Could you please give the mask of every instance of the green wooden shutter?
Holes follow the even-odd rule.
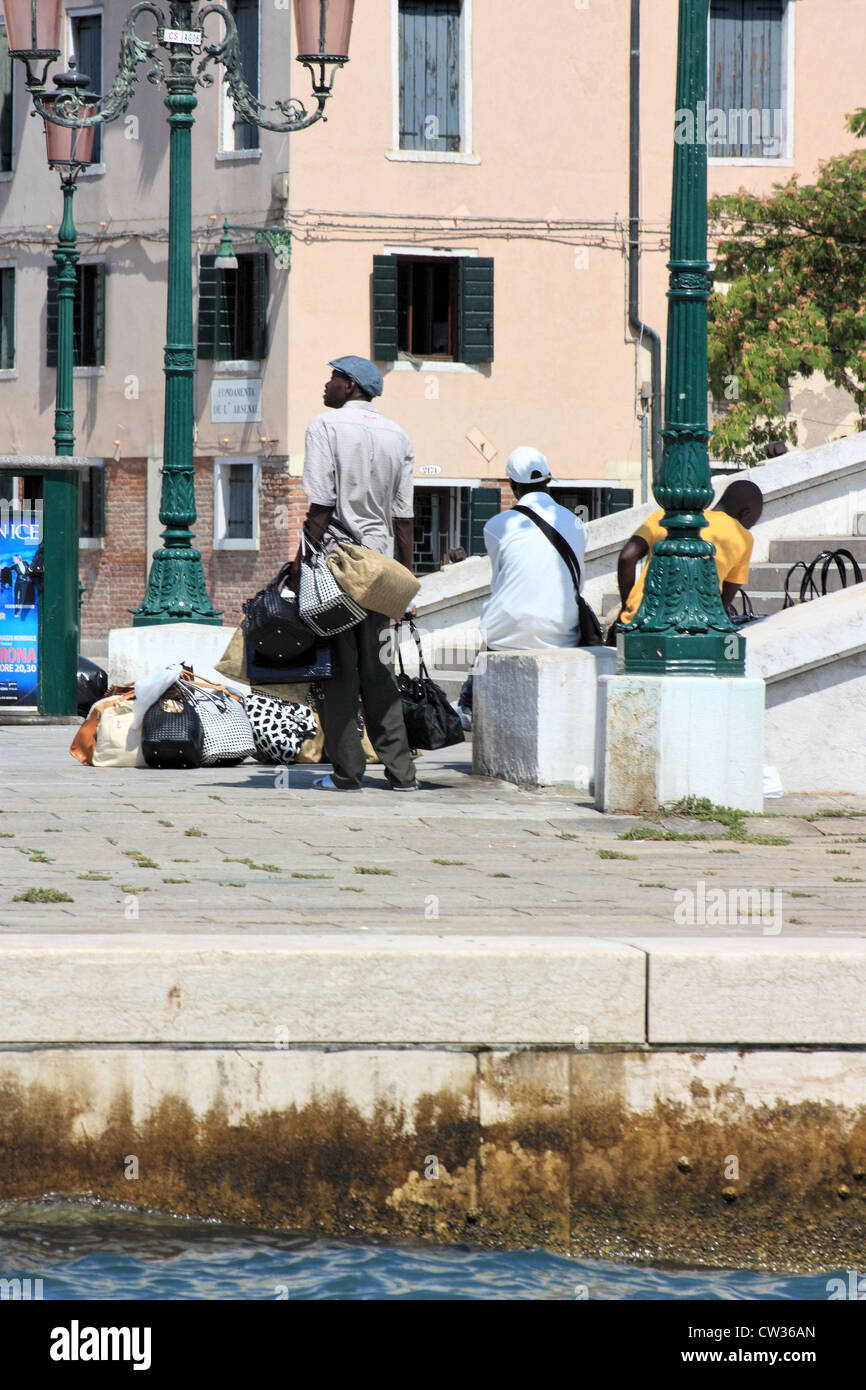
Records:
[[[485,363],[494,361],[493,342],[493,307],[494,263],[492,258],[459,256],[458,264],[458,360],[465,363]]]
[[[633,490],[625,488],[603,488],[602,493],[602,508],[601,515],[607,515],[630,509],[634,506],[633,497]]]
[[[57,288],[57,264],[48,266],[47,271],[46,330],[46,366],[50,368],[57,368],[58,342],[58,311]]]
[[[483,536],[484,527],[489,520],[501,511],[501,494],[499,488],[474,488],[469,492],[468,509],[468,520],[465,543],[468,555],[484,555],[486,551]]]
[[[93,328],[94,358],[93,365],[104,366],[106,357],[106,264],[101,262],[90,268],[94,276],[93,291],[93,313],[94,317]],[[77,288],[80,295],[80,272]]]
[[[229,7],[235,20],[240,48],[242,71],[245,82],[255,98],[259,97],[259,0],[232,0]],[[260,143],[258,127],[238,117],[235,112],[233,121],[234,149],[238,151],[258,149]]]
[[[215,252],[200,255],[199,275],[197,357],[204,360],[214,360],[217,356],[216,346],[217,338],[217,314],[220,272],[214,268]]]
[[[253,359],[262,359],[267,356],[268,346],[268,296],[269,274],[269,256],[265,253],[252,256],[252,283],[251,328],[252,350],[251,355]]]
[[[0,271],[0,369],[10,369],[15,367],[15,314],[16,270],[10,267]]]
[[[13,110],[14,90],[13,61],[10,57],[7,31],[4,24],[0,29],[0,172],[11,172],[13,165]]]
[[[398,335],[397,326],[398,316],[397,257],[377,254],[374,258],[373,281],[373,358],[378,361],[395,361],[398,353]]]
[[[460,0],[400,0],[399,16],[400,147],[406,149],[456,151],[460,149]]]
[[[105,465],[90,467],[91,522],[91,534],[95,537],[104,537],[105,533],[106,487]]]

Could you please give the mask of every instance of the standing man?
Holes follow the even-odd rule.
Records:
[[[356,355],[331,360],[332,376],[324,387],[323,400],[328,410],[312,418],[307,429],[302,484],[310,505],[304,528],[307,539],[329,551],[340,539],[348,539],[383,554],[392,554],[396,535],[399,561],[409,570],[413,570],[413,447],[406,433],[372,406],[372,398],[383,394],[383,376],[372,361]],[[316,779],[313,785],[319,790],[359,791],[367,761],[356,725],[360,697],[363,702],[367,732],[391,787],[399,792],[418,789],[393,668],[385,658],[383,638],[391,620],[371,611],[361,623],[331,638],[333,674],[324,684],[325,696],[319,711],[333,774]]]
[[[571,574],[553,543],[531,519],[509,508],[490,518],[484,529],[484,542],[491,561],[491,593],[482,612],[481,629],[486,646],[491,650],[572,647],[580,644],[578,605]],[[583,520],[557,503],[548,490],[552,475],[545,456],[536,448],[521,445],[510,454],[505,468],[516,501],[540,517],[559,533],[570,547],[582,572],[587,533]]]

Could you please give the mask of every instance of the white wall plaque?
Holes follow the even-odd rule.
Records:
[[[442,468],[440,465],[430,464],[419,465],[418,472],[420,476],[439,476],[442,472]]]
[[[211,423],[239,423],[251,421],[261,421],[261,408],[262,378],[252,379],[229,378],[225,380],[214,380],[211,385]]]

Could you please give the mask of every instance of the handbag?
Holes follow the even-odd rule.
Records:
[[[98,718],[94,751],[92,757],[92,765],[98,767],[140,767],[144,765],[144,761],[140,730],[134,727],[135,700],[131,692],[127,696],[112,700],[110,704],[101,708]]]
[[[545,520],[528,508],[517,504],[513,509],[532,520],[555,547],[569,570],[574,586],[578,612],[578,625],[580,640],[578,646],[604,646],[604,636],[598,617],[580,593],[580,567],[572,548],[561,534]]]
[[[343,591],[326,563],[324,552],[313,547],[302,531],[301,544],[302,553],[298,603],[300,616],[319,636],[330,636],[346,630],[360,622],[367,616],[365,610]]]
[[[243,697],[244,708],[252,728],[256,750],[255,755],[258,761],[285,765],[294,762],[303,743],[318,732],[319,725],[314,712],[308,707],[299,703],[282,700],[257,692]]]
[[[96,749],[99,725],[102,713],[122,700],[132,701],[134,697],[134,683],[122,687],[112,686],[103,698],[94,703],[84,721],[77,731],[70,746],[70,754],[84,765],[93,765]]]
[[[246,662],[247,678],[251,684],[280,684],[304,682],[327,678],[332,675],[332,657],[330,645],[322,639],[314,639],[316,644],[314,648],[292,660],[273,661],[248,644],[246,652]]]
[[[420,587],[420,581],[403,565],[391,556],[377,552],[365,546],[342,540],[327,556],[327,564],[341,589],[365,610],[383,614],[395,620],[401,620]]]
[[[146,711],[141,729],[141,745],[145,763],[150,767],[159,768],[197,767],[202,765],[204,738],[203,726],[193,696],[182,680],[171,687]]]
[[[755,612],[752,602],[747,592],[741,588],[734,601],[727,610],[728,616],[735,627],[739,628],[758,620],[758,616]],[[736,604],[739,600],[740,606],[740,611],[736,611]]]
[[[243,604],[247,636],[253,647],[264,655],[276,660],[291,657],[310,648],[315,640],[315,634],[301,618],[297,595],[285,585],[293,563],[288,561],[281,569],[275,579]]]
[[[412,749],[434,750],[465,742],[465,737],[462,722],[441,688],[431,678],[424,659],[420,638],[414,623],[410,618],[409,627],[418,648],[419,672],[417,677],[408,676],[405,672],[399,643],[397,649],[399,668],[397,683],[401,698],[408,741]]]
[[[222,688],[196,678],[195,683],[184,676],[184,684],[195,705],[203,729],[202,766],[233,766],[256,754],[256,746],[252,728],[241,699]]]

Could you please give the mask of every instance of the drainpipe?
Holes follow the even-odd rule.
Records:
[[[630,50],[629,137],[629,246],[628,269],[628,327],[641,345],[649,348],[651,355],[651,442],[653,487],[658,483],[662,451],[662,379],[661,342],[659,334],[640,319],[638,302],[640,231],[639,155],[640,151],[640,0],[631,0]]]

